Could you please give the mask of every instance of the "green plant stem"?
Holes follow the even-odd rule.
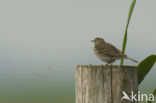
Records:
[[[129,24],[132,14],[133,10],[135,6],[136,0],[133,0],[130,7],[129,11],[128,16],[126,27],[124,37],[122,49],[122,53],[125,54],[125,52],[127,41],[127,32]],[[121,60],[121,65],[123,65],[124,61],[123,57]]]

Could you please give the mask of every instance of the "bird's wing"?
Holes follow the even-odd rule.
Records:
[[[121,51],[111,44],[109,43],[105,43],[105,44],[98,47],[97,49],[100,49],[98,51],[100,52],[98,53],[111,57],[124,57],[125,56]]]

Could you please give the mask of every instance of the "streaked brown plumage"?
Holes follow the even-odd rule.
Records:
[[[132,60],[132,61],[137,63],[138,61],[135,60],[131,58],[126,55],[124,55],[121,51],[111,44],[106,42],[105,42],[103,38],[96,38],[93,40],[91,41],[94,42],[94,52],[97,57],[104,62],[108,63],[106,64],[111,64],[117,60],[123,58],[127,59]]]

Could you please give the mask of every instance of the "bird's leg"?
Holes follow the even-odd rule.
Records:
[[[111,68],[113,65],[113,63],[110,63]]]
[[[110,61],[105,65],[108,66],[109,66],[109,63],[111,67],[113,62],[114,61]]]
[[[109,62],[104,66],[109,66],[110,63]]]

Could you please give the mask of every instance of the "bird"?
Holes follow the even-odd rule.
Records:
[[[128,56],[124,54],[118,49],[113,45],[109,43],[105,42],[105,41],[104,39],[100,37],[96,37],[93,41],[92,39],[91,42],[94,42],[94,53],[97,57],[98,58],[102,61],[108,64],[105,65],[108,65],[114,63],[116,60],[124,58],[124,59],[128,59],[134,62],[138,63],[138,61],[129,57]]]

